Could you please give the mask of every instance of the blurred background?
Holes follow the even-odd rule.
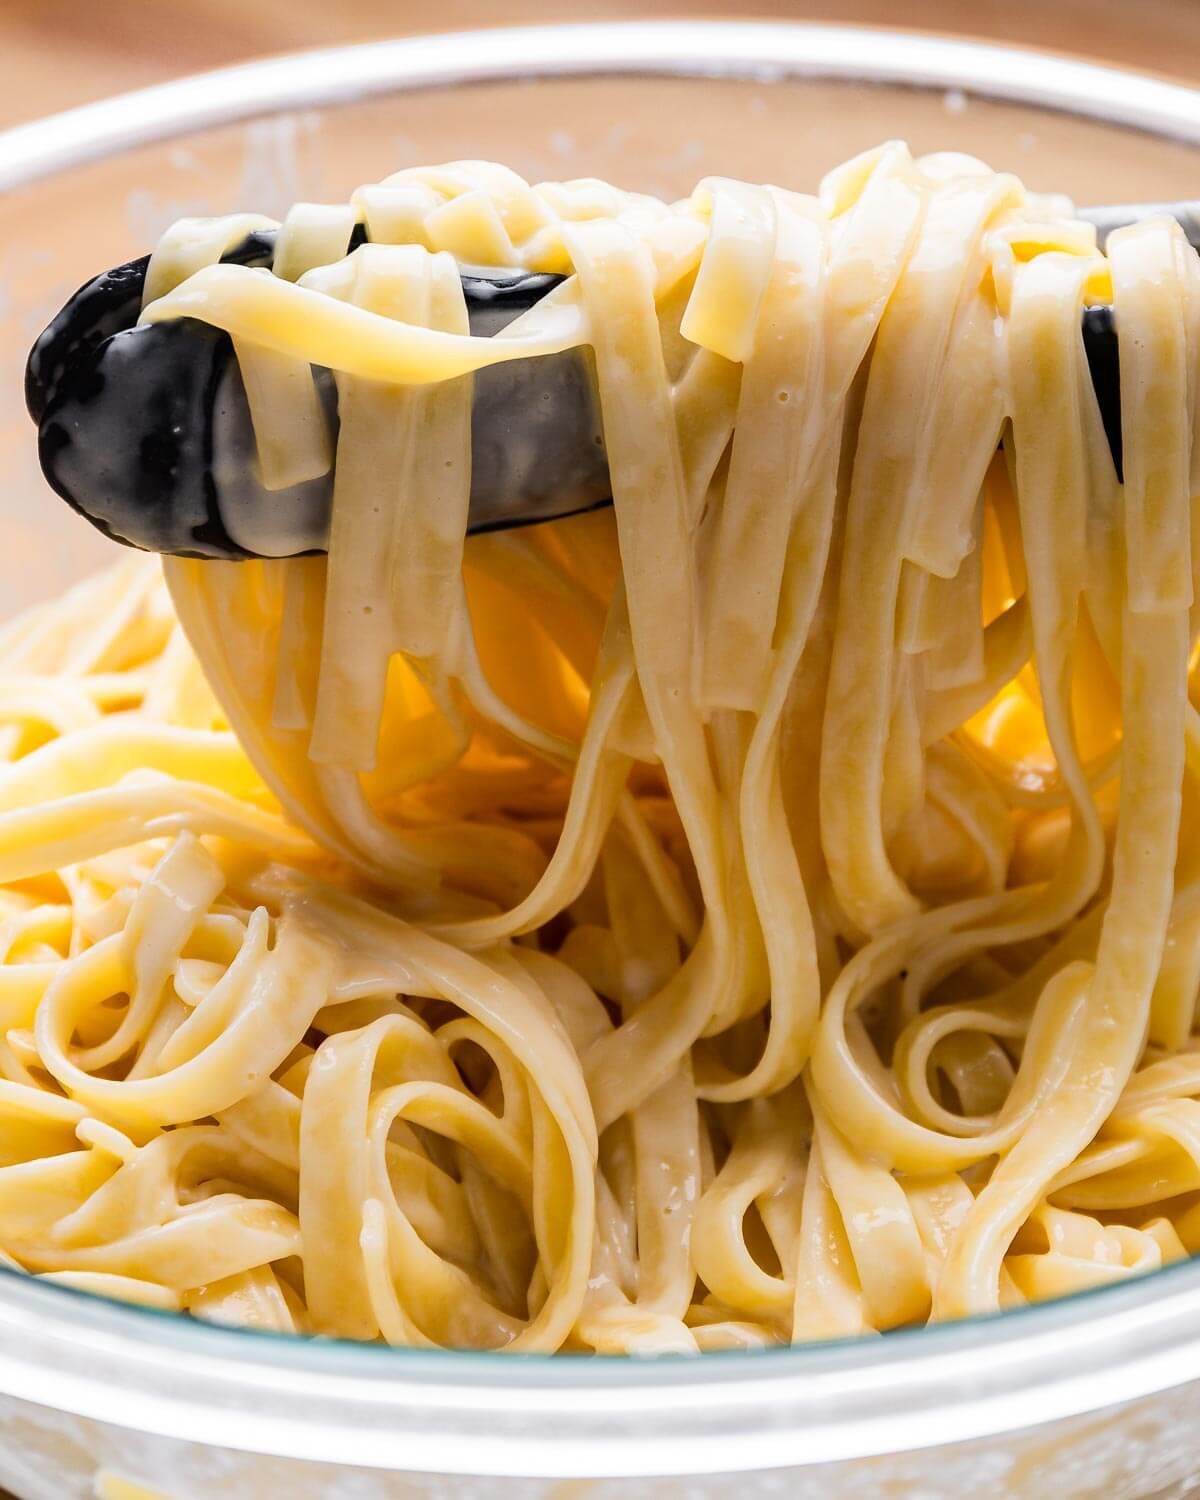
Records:
[[[713,0],[568,0],[554,8],[539,0],[437,0],[285,0],[0,0],[0,126],[178,75],[272,53],[422,31],[554,21],[682,16],[752,16],[879,24],[954,32],[1074,52],[1164,73],[1200,78],[1200,0],[977,0]]]

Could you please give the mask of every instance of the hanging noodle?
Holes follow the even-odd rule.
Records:
[[[1119,231],[1104,254],[1069,210],[964,156],[912,157],[892,143],[831,173],[815,197],[710,178],[674,207],[590,181],[536,186],[482,162],[402,172],[338,208],[299,204],[280,231],[275,274],[215,263],[259,218],[184,222],[152,259],[146,318],[198,317],[233,334],[249,396],[264,479],[276,488],[328,470],[331,444],[309,366],[335,371],[340,423],[329,556],[277,562],[167,561],[131,561],[12,624],[0,641],[0,1246],[15,1266],[69,1285],[222,1321],[412,1345],[639,1353],[772,1345],[976,1313],[1122,1279],[1200,1250],[1200,724],[1188,698],[1195,597],[1200,269],[1174,222]],[[519,532],[466,539],[472,370],[580,345],[593,359],[616,507]],[[492,340],[469,337],[457,261],[568,273],[558,290]],[[1079,332],[1087,301],[1112,301],[1120,333],[1124,482],[1110,459]],[[370,243],[341,257],[356,220]]]

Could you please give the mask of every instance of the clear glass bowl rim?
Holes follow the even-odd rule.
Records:
[[[773,1351],[640,1361],[406,1350],[223,1329],[112,1302],[0,1270],[0,1392],[90,1419],[174,1439],[305,1460],[425,1473],[583,1477],[703,1474],[809,1465],[962,1442],[1104,1409],[1200,1380],[1200,1263],[1190,1261],[1139,1279],[1010,1313],[865,1339]],[[634,74],[774,80],[797,76],[945,89],[1063,112],[1200,144],[1200,92],[1163,79],[1023,48],[874,28],[731,20],[630,22],[528,27],[416,37],[269,58],[107,99],[0,133],[0,189],[10,189],[126,149],[253,117],[346,102],[382,93],[503,79]]]

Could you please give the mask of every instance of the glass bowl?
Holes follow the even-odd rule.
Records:
[[[818,1500],[992,1500],[1171,1500],[1200,1485],[1193,1433],[1200,1414],[1200,1264],[1181,1264],[1140,1280],[994,1318],[792,1350],[645,1361],[417,1352],[226,1330],[110,1303],[0,1270],[0,1479],[22,1500],[264,1500],[408,1500],[760,1497]],[[250,208],[279,213],[295,198],[343,199],[356,184],[420,161],[491,155],[533,178],[594,175],[671,196],[708,171],[804,188],[835,161],[888,137],[969,151],[1084,203],[1187,198],[1200,182],[1200,93],[1132,73],[1022,50],[870,29],[729,21],[560,26],[427,37],[266,60],[117,98],[0,134],[0,454],[8,480],[0,493],[0,605],[6,614],[67,584],[112,556],[111,548],[52,497],[39,476],[20,388],[25,353],[36,332],[82,279],[146,249],[178,215]]]

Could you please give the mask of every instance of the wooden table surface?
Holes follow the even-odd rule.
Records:
[[[422,31],[537,22],[667,16],[752,16],[897,25],[1014,41],[1093,56],[1151,70],[1200,78],[1200,0],[991,0],[753,0],[745,6],[729,0],[569,0],[555,9],[541,0],[511,0],[505,7],[481,0],[353,0],[121,0],[0,0],[0,126],[184,73],[271,53]]]

